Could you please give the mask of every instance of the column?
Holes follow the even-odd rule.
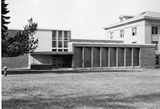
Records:
[[[82,47],[82,66],[84,69],[84,47]]]
[[[131,52],[131,66],[133,66],[133,61],[134,63],[133,58],[134,60],[133,56],[134,50],[133,52],[134,49],[132,47]]]
[[[91,47],[91,67],[95,67],[93,65],[93,47]]]
[[[102,47],[100,47],[100,67],[102,67]]]
[[[108,48],[108,67],[110,67],[110,48]]]
[[[141,48],[139,48],[139,66],[141,66]]]
[[[126,48],[124,48],[124,66],[126,66]]]
[[[116,49],[116,67],[118,67],[118,46]]]

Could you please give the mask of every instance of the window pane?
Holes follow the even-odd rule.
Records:
[[[113,37],[113,32],[110,32],[110,39],[114,38]]]
[[[64,49],[65,52],[69,51],[67,50],[69,49]]]
[[[56,41],[52,41],[52,47],[56,47]]]
[[[137,33],[137,29],[138,28],[134,27],[132,29],[132,36],[135,36]]]
[[[152,26],[152,34],[158,34],[158,27],[156,26]]]
[[[57,49],[53,49],[51,50],[55,52],[56,50]]]
[[[56,31],[52,31],[52,40],[56,40]]]
[[[62,40],[62,31],[58,31],[58,40]]]
[[[62,41],[58,41],[58,47],[62,47]]]
[[[120,30],[120,37],[123,38],[124,36],[124,30]]]
[[[62,52],[62,49],[58,49],[59,52]]]
[[[66,31],[64,31],[64,40],[68,40],[68,32]]]
[[[64,47],[68,47],[68,41],[64,41]]]

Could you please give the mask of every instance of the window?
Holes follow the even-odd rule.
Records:
[[[56,49],[52,49],[52,51],[56,52]]]
[[[52,41],[52,47],[56,47],[56,41]]]
[[[133,27],[132,30],[132,36],[135,36],[137,33],[137,27]]]
[[[68,41],[64,41],[64,46],[65,48],[68,47]]]
[[[124,30],[120,30],[120,37],[123,38],[124,36]]]
[[[110,32],[110,39],[113,39],[113,32]]]
[[[69,36],[67,31],[65,31],[64,34],[64,40],[68,40],[68,38]]]
[[[62,31],[58,31],[58,40],[62,40]]]
[[[58,41],[58,47],[62,47],[62,41]]]
[[[58,49],[58,52],[62,52],[62,49]]]
[[[52,40],[56,40],[56,31],[52,31]]]
[[[67,52],[68,50],[69,49],[64,49],[64,52]]]
[[[158,26],[152,26],[152,34],[158,34]]]

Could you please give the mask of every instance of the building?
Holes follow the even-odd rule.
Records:
[[[123,43],[129,44],[133,43],[140,44],[160,44],[160,13],[156,12],[155,12],[145,11],[147,12],[143,12],[138,15],[134,16],[126,16],[128,15],[120,16],[119,18],[120,20],[121,21],[115,24],[110,25],[106,27],[105,26],[106,36],[107,40],[121,40],[125,42]]]
[[[40,29],[36,32],[35,36],[38,37],[39,41],[38,47],[36,49],[33,53],[27,54],[23,56],[8,58],[3,58],[2,60],[2,64],[7,66],[10,68],[14,68],[43,70],[45,69],[49,70],[57,68],[111,68],[133,68],[150,67],[154,67],[155,63],[155,45],[151,44],[146,44],[124,43],[123,41],[119,40],[93,40],[75,39],[71,39],[71,31],[67,30],[54,30],[44,29]]]

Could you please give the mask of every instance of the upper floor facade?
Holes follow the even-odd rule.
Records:
[[[154,12],[144,12],[136,16],[120,16],[120,22],[106,27],[105,29],[106,35],[107,40],[119,40],[123,41],[123,42],[128,44],[132,43],[141,44],[156,44],[160,43],[160,13]]]

